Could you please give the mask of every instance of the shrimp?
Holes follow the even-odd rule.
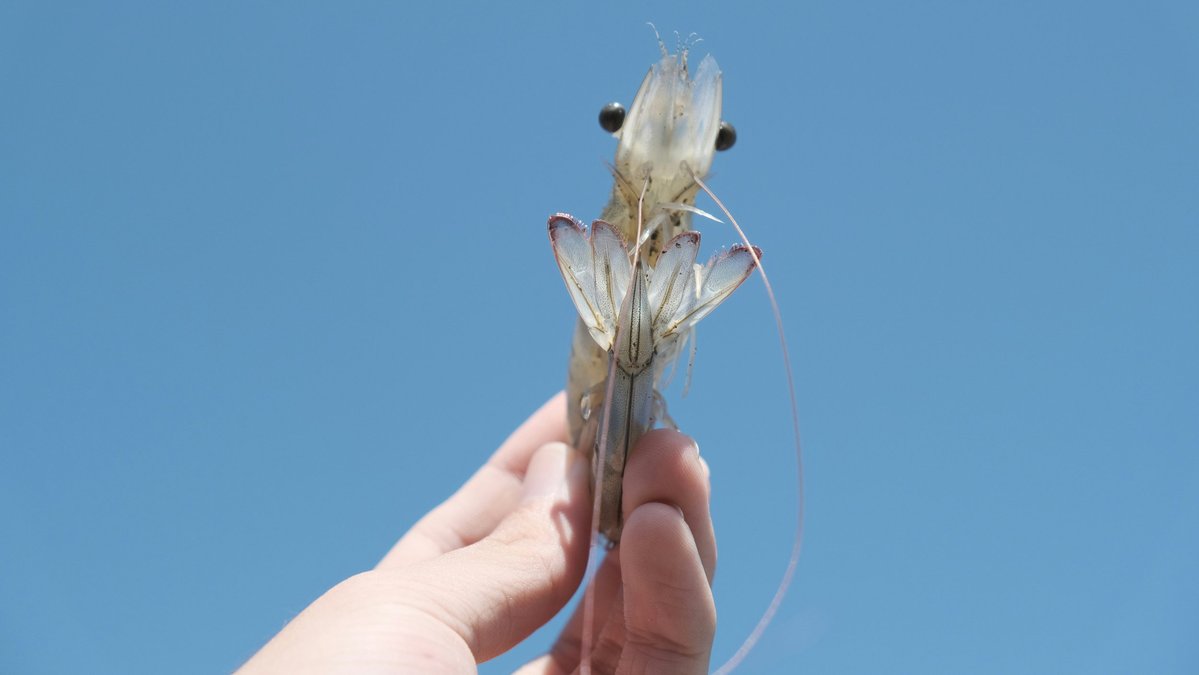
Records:
[[[562,213],[551,216],[547,225],[555,257],[579,317],[573,336],[567,385],[568,417],[572,441],[577,448],[592,451],[592,465],[596,483],[594,528],[612,547],[620,541],[623,472],[628,453],[640,436],[661,421],[671,423],[659,390],[668,365],[675,363],[689,340],[694,351],[694,326],[734,291],[756,269],[768,294],[777,329],[788,386],[797,465],[797,522],[790,559],[768,607],[735,654],[716,671],[722,675],[736,668],[753,648],[777,612],[796,571],[803,538],[803,467],[796,396],[789,353],[778,306],[757,247],[752,246],[734,217],[704,182],[715,152],[734,145],[734,128],[721,119],[722,76],[712,56],[705,56],[693,78],[688,73],[686,46],[671,55],[659,39],[661,58],[644,79],[626,118],[618,104],[604,106],[599,123],[619,139],[612,171],[615,180],[610,201],[588,234],[579,220]],[[700,190],[712,197],[742,241],[702,265],[695,264],[701,234],[690,230],[693,214],[721,222],[693,205]],[[594,585],[588,584],[584,598],[581,672],[590,673],[589,649]]]
[[[657,265],[660,255],[678,245],[691,254],[687,265],[693,264],[698,241],[677,239],[690,228],[695,199],[700,187],[696,180],[708,173],[718,144],[730,147],[733,127],[721,122],[721,74],[713,57],[705,56],[693,77],[689,76],[686,47],[671,55],[660,41],[661,60],[649,70],[625,118],[615,105],[606,106],[600,120],[619,140],[612,171],[614,179],[611,197],[591,235],[595,256],[587,256],[581,245],[581,226],[563,213],[550,218],[549,227],[558,263],[580,314],[572,340],[567,382],[568,419],[574,447],[593,449],[603,435],[606,447],[593,454],[593,466],[602,488],[599,503],[600,530],[612,545],[620,540],[621,481],[628,448],[666,412],[655,387],[641,382],[648,377],[658,383],[667,364],[676,361],[694,321],[681,331],[677,325],[667,334],[652,335],[654,328],[629,323],[641,308],[632,306],[617,332],[615,321],[626,290],[638,291],[644,272],[634,275],[631,288],[626,277],[614,277],[620,285],[590,295],[582,290],[599,280],[600,265],[630,265],[616,260],[613,235],[623,240],[621,248],[639,261],[636,267]],[[620,347],[641,347],[636,359],[650,359],[654,364],[615,360],[621,387],[614,387],[613,394],[624,402],[626,385],[637,384],[637,407],[613,413],[615,401],[605,396],[610,363],[609,353],[631,355],[615,348],[619,332],[630,340]],[[669,283],[666,274],[649,278],[650,293]],[[663,307],[655,307],[654,327],[662,331],[670,322],[661,317]],[[651,374],[640,379],[629,376],[649,369]],[[596,415],[606,401],[608,414]],[[700,286],[691,286],[692,303]],[[739,282],[718,297],[718,304]],[[601,429],[600,421],[606,416],[609,422]],[[754,256],[738,256],[741,262]],[[658,300],[670,294],[655,294]]]

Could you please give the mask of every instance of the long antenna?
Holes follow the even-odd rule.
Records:
[[[731,213],[711,189],[697,176],[693,174],[694,181],[714,202],[728,219],[755,262],[755,266],[763,281],[773,313],[785,368],[790,404],[790,409],[797,464],[797,521],[793,544],[788,563],[782,578],[769,605],[750,634],[742,643],[733,656],[716,670],[714,675],[727,675],[742,662],[758,642],[776,614],[793,580],[802,548],[804,512],[804,475],[797,399],[792,366],[779,307],[772,287],[757,252]]]
[[[593,486],[592,538],[583,601],[583,615],[582,634],[580,638],[580,675],[591,675],[591,637],[594,621],[595,586],[598,575],[599,562],[592,571],[592,560],[598,547],[602,485],[602,473],[606,465],[607,443],[607,432],[611,414],[610,402],[614,391],[616,360],[610,356],[601,424],[596,441],[596,468]],[[637,233],[635,237],[631,265],[633,274],[639,274],[638,269],[644,198],[649,184],[647,176],[638,199]],[[612,344],[617,343],[622,326],[617,320]],[[630,302],[631,293],[627,290],[620,303]],[[590,236],[594,237],[594,227],[593,223]],[[624,315],[622,310],[617,316]]]

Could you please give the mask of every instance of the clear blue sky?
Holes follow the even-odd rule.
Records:
[[[794,350],[808,472],[807,540],[795,587],[744,673],[1193,673],[1199,670],[1199,56],[1199,10],[1194,2],[840,3],[547,3],[541,6],[373,3],[80,3],[5,2],[0,15],[0,673],[132,672],[210,673],[231,670],[326,587],[373,564],[410,523],[454,489],[528,413],[561,386],[573,314],[544,233],[546,215],[562,210],[593,219],[607,200],[612,142],[594,121],[603,102],[629,99],[658,51],[648,27],[699,33],[725,73],[725,116],[740,130],[737,147],[717,157],[712,183],[766,253]],[[790,548],[795,492],[783,375],[761,282],[753,280],[703,324],[692,394],[671,408],[712,464],[719,545],[717,661],[729,656],[766,606]],[[504,673],[548,642],[537,643],[484,669]],[[732,232],[707,225],[706,247],[734,241]]]

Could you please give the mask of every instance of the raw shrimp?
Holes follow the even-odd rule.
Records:
[[[660,42],[661,60],[649,70],[626,116],[616,103],[603,108],[599,122],[618,138],[611,200],[588,234],[574,217],[559,213],[549,218],[549,233],[557,262],[580,317],[572,340],[567,389],[569,425],[574,446],[591,452],[595,478],[594,527],[612,547],[620,540],[623,471],[628,452],[642,434],[663,420],[672,425],[658,390],[667,366],[677,361],[697,322],[730,295],[756,268],[763,279],[775,315],[788,382],[797,457],[799,493],[797,529],[788,566],[771,602],[749,637],[717,673],[728,673],[745,658],[777,611],[796,568],[802,539],[802,464],[796,403],[789,356],[774,293],[760,264],[761,251],[751,245],[731,214],[704,183],[715,151],[730,148],[736,138],[732,126],[721,120],[722,76],[712,56],[703,58],[693,78],[688,71],[686,47],[671,55]],[[718,220],[693,206],[699,190],[706,192],[727,216],[742,242],[701,265],[694,264],[701,235],[689,230],[693,214]],[[593,612],[593,585],[585,591],[581,671],[590,673],[589,650]]]
[[[721,124],[721,74],[712,56],[703,58],[693,78],[688,74],[687,49],[669,55],[660,41],[662,56],[646,76],[623,122],[616,121],[614,134],[619,140],[612,171],[615,178],[610,201],[600,216],[628,244],[639,243],[628,252],[651,268],[656,265],[664,243],[689,230],[698,188],[696,178],[706,175],[711,165]],[[620,288],[620,296],[604,290],[610,304],[606,327],[614,332],[605,339],[588,316],[592,309],[579,306],[581,316],[574,333],[567,380],[568,417],[573,445],[586,451],[594,448],[601,430],[600,410],[604,401],[609,367],[609,350],[616,338],[612,321],[626,289]],[[592,464],[602,486],[599,510],[600,530],[611,544],[619,541],[621,486],[626,449],[658,418],[644,403],[632,420],[622,413],[615,422],[627,429],[626,422],[637,421],[629,434],[608,424],[613,437],[605,439],[607,448],[622,447],[617,451],[595,453]],[[660,376],[666,363],[673,362],[681,350],[683,340],[670,340],[657,346],[655,374]],[[568,287],[579,282],[563,264],[562,252],[555,241],[555,250]],[[634,332],[638,327],[623,324],[622,332]],[[551,218],[550,227],[552,236],[556,218]],[[599,466],[603,453],[607,466]],[[574,288],[571,295],[579,304]]]

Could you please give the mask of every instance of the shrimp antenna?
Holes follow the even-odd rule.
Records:
[[[579,675],[591,675],[591,643],[594,624],[596,584],[600,562],[593,570],[587,570],[584,581],[586,585],[583,598],[583,621],[580,643]],[[602,471],[596,470],[594,478],[593,493],[592,538],[591,547],[593,553],[599,547],[602,486]],[[610,421],[611,407],[604,404],[597,442],[596,468],[605,466],[607,448],[607,432]],[[647,175],[638,199],[637,234],[634,241],[640,243],[643,220],[644,198],[650,182]],[[604,401],[612,401],[616,378],[615,374],[616,360],[610,357]],[[633,275],[639,273],[638,266],[641,245],[635,242],[631,262]],[[628,330],[617,320],[613,344],[622,329]],[[631,302],[632,292],[626,292],[621,304]],[[589,555],[589,567],[598,556]],[[595,236],[593,223],[591,236]]]
[[[599,570],[607,556],[596,555],[597,549],[603,548],[600,543],[600,528],[602,493],[602,469],[606,464],[608,428],[611,416],[611,408],[606,403],[602,408],[602,415],[596,445],[595,467],[593,479],[593,504],[591,528],[591,551],[584,580],[585,586],[583,600],[583,619],[580,640],[580,656],[579,669],[580,675],[591,675],[591,644],[594,627],[596,586],[599,578]],[[615,359],[610,358],[608,368],[604,402],[612,400],[615,384]],[[617,334],[623,329],[618,321],[615,327],[614,342]],[[594,222],[590,236],[594,236]]]
[[[660,50],[661,55],[663,58],[669,56],[669,53],[665,45],[655,24],[647,21],[646,23],[653,31]]]
[[[725,675],[738,666],[755,646],[775,616],[793,580],[802,548],[804,512],[804,478],[797,398],[792,367],[780,311],[773,289],[757,252],[729,210],[699,176],[693,174],[694,181],[713,201],[725,215],[753,258],[757,270],[761,277],[772,308],[786,373],[797,465],[797,520],[795,536],[787,567],[770,603],[753,630],[733,655],[713,675]]]

